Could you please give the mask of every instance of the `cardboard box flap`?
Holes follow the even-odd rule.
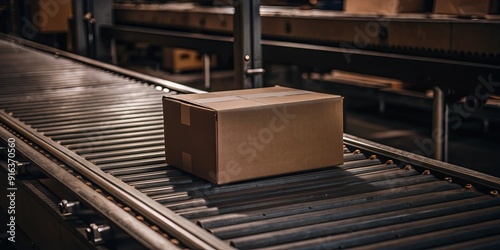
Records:
[[[480,15],[493,14],[498,12],[498,8],[500,4],[500,0],[436,0],[434,10],[435,13],[444,14],[467,15]]]
[[[215,97],[209,98],[197,99],[191,100],[194,102],[200,104],[204,104],[218,102],[234,101],[246,99],[246,100],[250,100],[262,98],[277,97],[293,95],[309,94],[313,92],[311,92],[302,90],[294,90],[292,91],[282,91],[280,92],[262,93],[251,94],[232,96]]]
[[[206,99],[213,98],[231,96],[229,97],[235,96],[235,91],[221,91],[217,92],[212,92],[201,94],[188,94],[169,96],[169,98],[191,102],[198,99]],[[241,95],[264,94],[278,92],[296,91],[296,89],[288,88],[287,87],[275,86],[276,87],[262,88],[249,89],[241,90],[235,90]]]
[[[418,12],[422,12],[425,8],[425,0],[344,0],[344,9],[346,12],[361,13],[401,13]]]
[[[174,96],[168,98],[175,99],[198,106],[208,108],[219,111],[252,108],[268,105],[298,102],[318,100],[333,96],[329,95],[302,90],[291,89],[284,87],[274,87],[272,88],[253,89],[245,90],[240,90],[238,95],[234,95],[234,91],[227,91],[204,94],[198,94]]]

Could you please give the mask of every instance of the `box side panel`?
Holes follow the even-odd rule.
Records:
[[[399,13],[419,12],[420,12],[424,11],[425,7],[425,0],[399,0],[399,2],[396,8],[396,12]]]
[[[359,13],[394,13],[415,12],[419,12],[424,10],[425,3],[424,0],[345,0],[344,4],[344,8],[346,12]]]
[[[29,15],[32,19],[28,20],[33,22],[40,33],[63,33],[68,31],[68,19],[72,13],[72,5],[71,1],[39,1],[31,0],[30,5],[32,9],[31,11],[31,15]]]
[[[338,97],[300,103],[279,104],[260,109],[249,109],[242,111],[225,111],[219,113],[218,161],[219,177],[218,183],[220,184],[312,169],[342,164],[343,160],[342,144],[343,122],[342,98]]]
[[[440,14],[470,15],[484,15],[490,13],[494,13],[495,3],[499,0],[435,0],[435,7],[434,12]]]
[[[181,169],[213,182],[215,181],[217,175],[215,166],[216,160],[216,114],[214,111],[194,106],[168,98],[163,99],[165,142],[166,162]]]

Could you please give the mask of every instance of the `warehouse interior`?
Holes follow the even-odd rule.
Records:
[[[500,245],[499,213],[500,159],[497,155],[500,137],[500,28],[500,0],[217,0],[84,0],[0,0],[0,163],[2,224],[7,228],[0,227],[0,248],[5,249],[257,249],[402,248],[494,249]],[[319,93],[343,97],[342,113],[333,120],[342,125],[343,164],[323,168],[264,175],[253,179],[213,180],[196,173],[195,159],[182,151],[182,164],[167,164],[171,132],[176,139],[173,148],[187,143],[203,145],[205,139],[168,130],[165,97],[188,102],[182,94],[216,95],[219,91],[242,90],[254,95],[262,94],[259,89],[285,86],[290,93]],[[311,126],[294,132],[290,138],[303,134],[310,138],[329,137]],[[310,154],[296,161],[313,162],[316,157]],[[261,155],[275,148],[257,148]],[[299,153],[314,147],[304,143]]]

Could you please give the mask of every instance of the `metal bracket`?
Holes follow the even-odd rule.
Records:
[[[75,215],[78,211],[80,208],[80,202],[76,201],[72,201],[62,200],[58,205],[60,213],[64,216],[66,216]]]
[[[27,166],[31,165],[30,164],[30,162],[21,162],[17,160],[15,160],[13,161],[16,167],[16,175],[18,175],[25,174],[27,171]]]
[[[261,75],[265,73],[265,70],[262,68],[258,68],[256,69],[247,69],[246,71],[246,75],[251,76]]]
[[[93,243],[96,244],[104,243],[107,239],[108,241],[110,236],[111,231],[111,227],[107,225],[98,225],[92,222],[86,230],[88,240]]]

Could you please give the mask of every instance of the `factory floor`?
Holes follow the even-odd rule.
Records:
[[[345,132],[369,140],[396,148],[430,157],[432,153],[431,124],[431,115],[430,111],[387,105],[385,113],[378,112],[378,103],[374,101],[352,98],[346,98]],[[500,124],[490,123],[489,131],[485,132],[482,122],[478,120],[465,121],[457,130],[450,130],[449,137],[449,145],[448,162],[457,165],[495,176],[500,177],[500,156],[496,154],[500,151]],[[200,89],[204,88],[203,76],[202,72],[195,72],[179,74],[171,74],[157,67],[142,67],[132,67],[132,69]],[[232,80],[232,71],[217,71],[212,73],[211,86],[211,91],[223,90]],[[302,83],[301,88],[311,89],[318,91],[331,93],[332,91],[317,85],[311,87],[310,83]],[[291,79],[277,77],[267,84],[271,86],[277,84],[282,85]]]

